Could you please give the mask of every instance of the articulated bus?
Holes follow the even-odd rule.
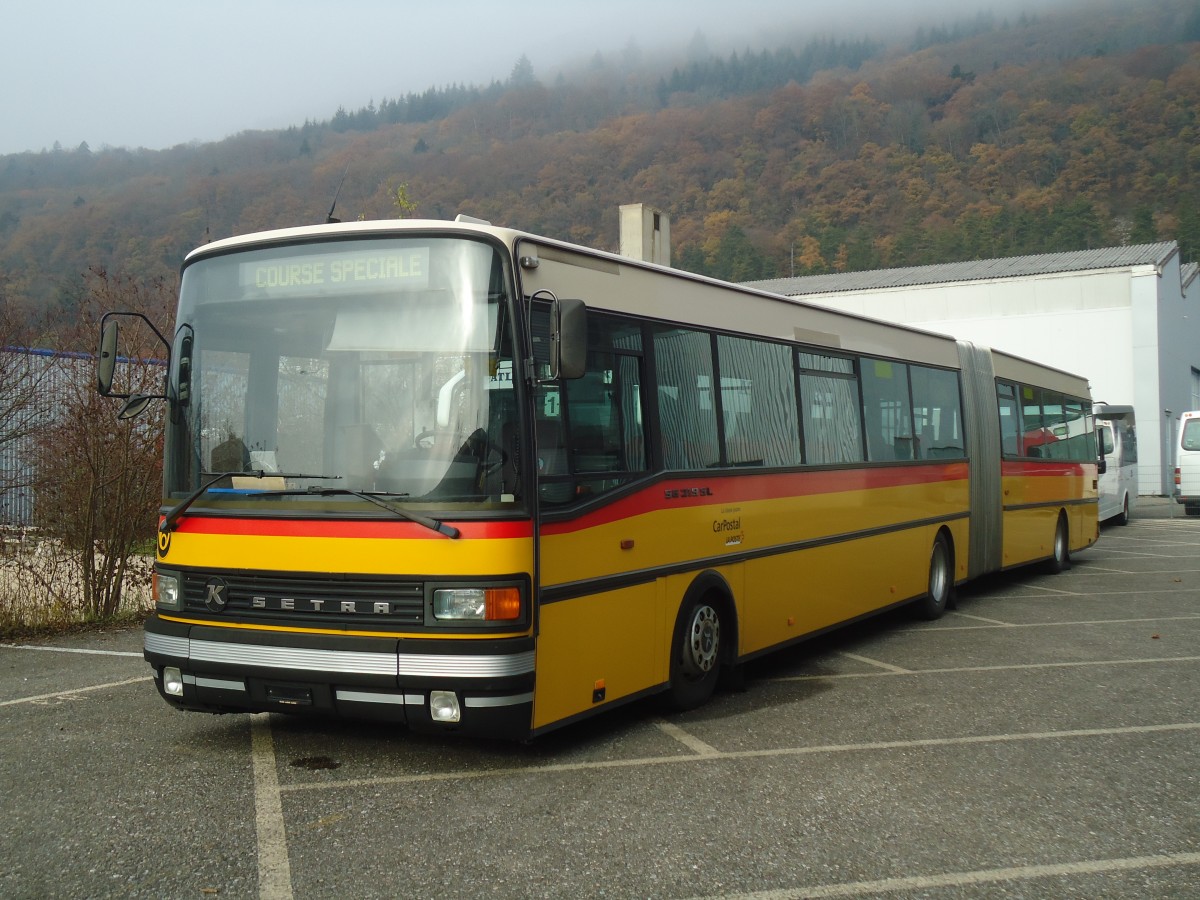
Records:
[[[921,617],[936,618],[953,602],[956,585],[985,573],[1041,562],[1058,571],[1097,539],[1098,452],[1086,380],[945,336],[870,320],[460,217],[457,221],[364,222],[295,228],[217,241],[186,257],[166,384],[165,496],[158,531],[155,611],[145,624],[144,649],[160,694],[175,708],[199,711],[309,713],[387,720],[416,730],[528,739],[613,706],[659,693],[677,709],[704,704],[724,671],[837,626],[907,604]],[[99,387],[133,415],[152,398],[123,394],[112,384],[120,313],[109,313],[102,329]]]

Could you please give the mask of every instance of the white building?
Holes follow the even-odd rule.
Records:
[[[1137,419],[1140,493],[1169,495],[1173,488],[1173,439],[1181,411],[1200,408],[1200,280],[1195,262],[1181,266],[1177,242],[841,274],[756,281],[752,286],[832,308],[911,325],[1002,350],[1088,377],[1095,401],[1134,406]]]

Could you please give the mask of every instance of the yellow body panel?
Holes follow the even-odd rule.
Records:
[[[955,546],[957,579],[965,579],[968,569],[967,483],[965,479],[783,498],[663,508],[543,536],[542,581],[549,587],[573,585],[582,593],[590,580],[646,572],[645,582],[543,604],[540,611],[534,729],[667,683],[674,625],[687,590],[701,571],[714,571],[728,584],[737,613],[737,657],[752,654],[923,594],[927,590],[928,559],[939,528],[948,528]],[[653,571],[668,567],[677,571],[655,578]],[[603,700],[596,699],[597,684],[604,688]],[[723,556],[746,557],[722,564]]]
[[[169,565],[272,571],[355,573],[377,575],[428,575],[449,577],[505,575],[532,571],[532,538],[500,538],[453,540],[445,538],[411,540],[384,538],[196,533],[180,530],[172,534],[168,553],[159,555],[160,562]]]
[[[1094,543],[1098,537],[1098,510],[1094,478],[1077,474],[1046,476],[1017,475],[1006,475],[1002,480],[1004,512],[1003,517],[1003,566],[1007,568],[1051,557],[1060,511],[1065,510],[1068,518],[1069,544],[1071,550],[1082,549]],[[1094,502],[1071,502],[1081,500]]]
[[[619,699],[665,681],[669,650],[662,649],[663,619],[665,612],[664,593],[656,581],[637,586],[548,604],[541,607],[535,671],[534,728],[538,728],[596,707],[595,691],[603,688],[603,703]]]
[[[557,585],[677,564],[689,560],[719,560],[720,556],[766,551],[784,545],[852,535],[870,529],[897,527],[926,518],[947,518],[968,512],[967,483],[963,480],[827,494],[661,509],[568,532],[546,534],[543,539],[542,582],[546,585]]]

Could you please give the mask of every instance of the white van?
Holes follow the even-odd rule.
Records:
[[[1180,419],[1178,442],[1176,446],[1175,487],[1175,498],[1177,502],[1184,504],[1186,514],[1200,516],[1200,411],[1183,412]]]
[[[1100,445],[1100,455],[1105,464],[1098,483],[1099,495],[1099,521],[1125,525],[1138,495],[1137,448],[1134,409],[1130,406],[1096,404],[1093,408],[1096,429]]]

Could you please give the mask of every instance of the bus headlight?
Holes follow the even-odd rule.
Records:
[[[180,587],[180,581],[177,574],[155,571],[153,577],[153,592],[156,605],[159,609],[174,611],[183,611],[183,597]]]
[[[173,696],[183,696],[183,682],[181,670],[176,667],[164,667],[162,675],[164,692]]]
[[[438,620],[496,621],[517,621],[522,617],[520,588],[511,586],[495,588],[454,588],[438,589],[433,592],[433,613]]]

